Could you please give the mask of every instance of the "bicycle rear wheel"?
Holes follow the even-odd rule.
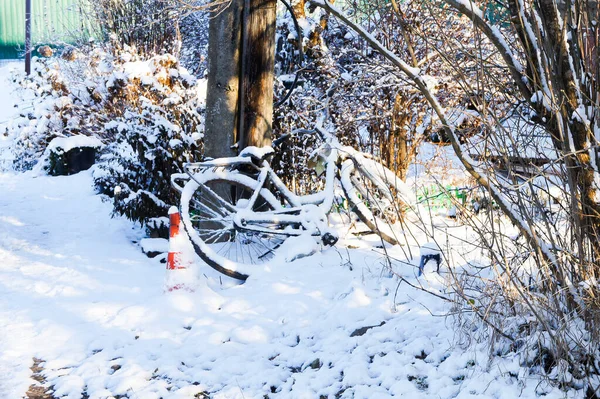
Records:
[[[233,219],[237,212],[249,206],[248,200],[254,193],[257,181],[236,171],[219,169],[197,173],[185,184],[181,199],[181,212],[183,224],[197,254],[210,266],[221,273],[236,279],[245,280],[254,266],[264,264],[273,259],[277,250],[288,236],[278,233],[276,225],[264,223],[259,225],[252,224],[269,231],[259,232],[238,229],[234,226]],[[267,212],[282,208],[271,191],[262,188],[251,211],[258,212]]]
[[[411,189],[390,170],[372,159],[360,159],[360,168],[356,167],[353,160],[349,159],[343,163],[341,173],[341,184],[352,208],[359,218],[363,222],[375,233],[387,242],[394,245],[398,243],[401,228],[402,215],[412,202],[411,195]]]

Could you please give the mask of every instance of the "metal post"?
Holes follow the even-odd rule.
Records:
[[[31,0],[25,0],[26,4],[25,17],[25,71],[28,76],[31,72]]]

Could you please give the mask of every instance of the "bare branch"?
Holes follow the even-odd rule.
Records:
[[[501,35],[500,31],[495,27],[493,27],[484,20],[482,12],[471,0],[468,6],[465,2],[457,0],[444,0],[450,5],[458,11],[468,16],[476,27],[480,29],[490,41],[497,49],[505,62],[515,83],[525,98],[531,98],[532,94],[531,90],[526,83],[528,80],[524,72],[524,68],[520,63],[511,49]]]

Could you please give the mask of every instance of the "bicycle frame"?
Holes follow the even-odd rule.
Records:
[[[324,189],[314,194],[298,195],[289,190],[280,178],[275,174],[268,161],[262,159],[258,165],[252,149],[246,150],[246,154],[228,158],[219,158],[203,162],[186,164],[184,168],[187,175],[180,174],[172,176],[173,186],[181,192],[181,187],[174,182],[179,179],[191,178],[206,189],[205,192],[217,199],[219,198],[194,177],[196,171],[206,170],[212,168],[239,169],[243,167],[249,167],[257,170],[256,187],[243,209],[236,208],[233,220],[236,229],[249,231],[274,233],[292,236],[296,236],[308,233],[316,236],[331,233],[326,217],[333,205],[335,198],[336,172],[339,167],[339,162],[351,156],[348,150],[340,151],[342,147],[334,136],[321,130],[309,131],[302,132],[318,133],[324,143],[314,152],[318,155],[325,155],[325,185]],[[266,187],[267,181],[271,183],[276,191],[289,205],[265,212],[254,212],[252,209],[263,190],[272,191]],[[257,224],[288,225],[287,229],[268,229]],[[326,155],[326,149],[332,150]],[[260,148],[255,150],[260,153]]]
[[[314,244],[319,243],[325,247],[334,245],[338,240],[338,233],[329,227],[328,217],[336,198],[338,181],[344,196],[357,218],[382,239],[393,245],[397,244],[398,216],[402,206],[411,204],[413,195],[410,188],[391,171],[372,157],[350,147],[342,146],[335,135],[323,128],[323,121],[328,118],[326,111],[313,130],[298,129],[281,136],[273,142],[273,148],[290,136],[305,134],[317,134],[322,141],[309,159],[317,158],[320,173],[325,172],[324,190],[308,195],[298,195],[290,190],[274,172],[266,157],[275,151],[270,147],[245,147],[237,157],[221,158],[185,165],[186,174],[171,175],[172,185],[181,192],[181,208],[183,225],[197,254],[212,268],[230,277],[245,280],[256,265],[262,265],[284,256],[287,262],[310,254],[317,249]],[[178,185],[177,179],[188,179],[184,188]],[[294,248],[300,241],[285,238],[299,236],[303,245]],[[332,89],[327,92],[327,103],[331,97]]]

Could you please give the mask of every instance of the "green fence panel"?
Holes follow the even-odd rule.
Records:
[[[466,190],[463,188],[459,188],[450,186],[442,187],[438,185],[433,185],[420,188],[417,193],[417,202],[432,209],[446,208],[447,209],[451,208],[454,204],[459,204],[463,207],[466,203]]]
[[[25,1],[0,0],[0,58],[16,58],[17,52],[17,47],[24,42],[24,24],[23,22],[25,10]]]
[[[85,13],[79,0],[32,0],[32,43],[36,46],[41,44],[54,43],[58,44],[73,43],[80,39],[90,36],[91,29],[89,16]],[[24,54],[25,35],[25,0],[0,0],[0,59],[19,58]]]

